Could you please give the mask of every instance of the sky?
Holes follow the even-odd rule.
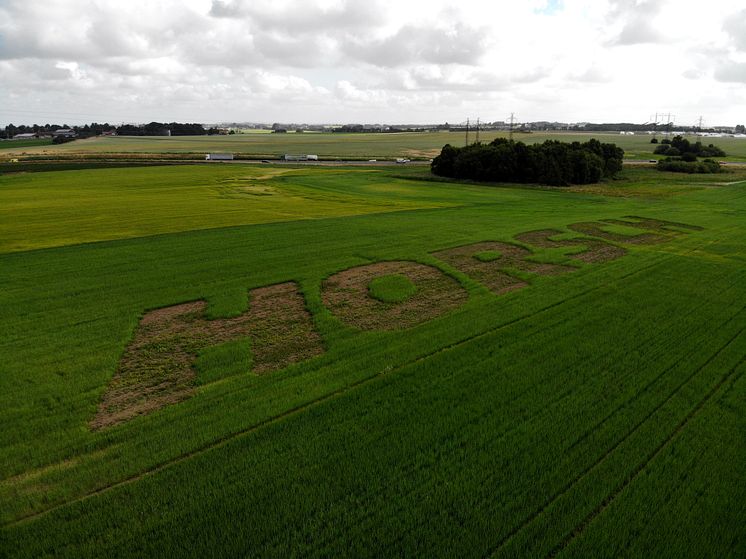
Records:
[[[368,123],[456,123],[478,118],[487,122],[507,120],[513,112],[517,122],[646,122],[670,114],[673,122],[686,126],[702,119],[705,126],[746,124],[746,6],[742,0],[448,0],[125,0],[0,0],[0,124],[179,121],[197,122]]]

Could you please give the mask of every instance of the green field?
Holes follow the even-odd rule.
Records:
[[[5,174],[0,182],[0,557],[169,557],[410,556],[429,557],[738,557],[746,550],[746,171],[692,177],[631,168],[617,181],[573,189],[470,185],[428,180],[423,168],[309,168],[197,165]],[[175,402],[126,420],[96,423],[104,401],[118,401],[109,388],[134,354],[164,367],[134,370],[160,376],[193,340],[180,332],[150,345],[137,346],[156,314],[163,326],[208,331],[239,324],[250,334],[197,349],[192,375]],[[282,322],[282,332],[260,327],[282,309],[269,304],[256,314],[266,286],[295,285],[309,319]],[[266,135],[166,140],[187,151],[214,141],[263,151]],[[292,326],[318,332],[316,350],[286,365],[295,350]],[[397,150],[394,135],[329,150]],[[131,140],[114,138],[60,145],[62,151],[83,145],[106,152]],[[205,310],[168,318],[173,306],[205,301]],[[659,230],[627,215],[687,224]],[[129,148],[147,151],[150,140],[132,140]],[[473,257],[462,258],[459,247],[476,243]],[[362,271],[386,269],[370,282]]]
[[[27,154],[67,156],[102,156],[108,154],[192,154],[202,156],[209,152],[230,152],[256,158],[277,158],[287,153],[314,154],[326,159],[347,158],[365,159],[374,158],[380,159],[402,157],[428,159],[437,155],[444,144],[463,145],[466,136],[460,132],[424,132],[420,133],[360,134],[325,133],[287,134],[244,134],[225,136],[162,137],[98,137],[52,146],[21,150]],[[655,146],[650,143],[650,136],[644,135],[631,136],[608,133],[543,133],[517,134],[513,137],[527,143],[542,142],[548,139],[583,142],[593,137],[605,142],[613,142],[624,149],[628,158],[649,159]],[[746,161],[746,140],[738,138],[703,138],[703,144],[713,143],[723,148],[733,161]],[[503,132],[481,132],[480,141],[487,142],[497,137],[507,137]],[[476,135],[472,134],[469,141],[474,141]]]
[[[45,146],[53,146],[52,141],[48,139],[32,139],[30,140],[14,140],[0,141],[0,150],[7,150],[11,152],[25,151],[25,148],[31,148]]]

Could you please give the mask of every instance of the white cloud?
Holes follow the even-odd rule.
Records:
[[[715,70],[715,78],[720,81],[727,82],[737,82],[746,83],[746,63],[729,62],[721,65]]]
[[[668,0],[616,0],[611,3],[612,8],[609,14],[609,21],[615,24],[621,24],[621,31],[611,42],[611,44],[624,45],[631,45],[647,43],[657,43],[665,41],[663,30],[667,27],[659,20],[660,12]]]
[[[446,27],[428,27],[405,24],[392,35],[379,39],[363,39],[349,36],[342,44],[343,52],[354,61],[361,61],[382,67],[396,67],[416,63],[476,65],[483,54],[488,32],[485,28],[477,28],[460,23]]]
[[[123,3],[112,0],[0,0],[0,123],[45,121],[59,113],[59,121],[128,120],[363,122],[458,122],[468,116],[500,121],[514,111],[524,120],[644,121],[658,109],[671,110],[680,122],[693,121],[702,113],[708,122],[727,124],[743,120],[746,102],[737,88],[746,82],[746,13],[740,0],[712,0],[705,9],[696,0],[527,0],[523,2],[351,0],[129,0]]]
[[[746,8],[728,17],[724,25],[724,29],[732,39],[736,47],[742,51],[746,51]]]

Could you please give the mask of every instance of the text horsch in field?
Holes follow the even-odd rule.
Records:
[[[90,424],[93,429],[106,428],[192,396],[195,377],[194,365],[199,352],[216,345],[247,337],[252,343],[252,373],[266,374],[323,353],[323,345],[296,283],[288,282],[250,290],[248,311],[235,318],[208,320],[205,316],[206,302],[196,301],[149,311],[142,317]],[[435,267],[409,261],[388,261],[359,266],[335,273],[321,283],[322,300],[329,310],[345,324],[363,330],[388,330],[409,328],[450,312],[468,300],[466,291],[454,278]],[[570,224],[567,228],[590,237],[555,240],[563,231],[552,229],[535,230],[515,235],[519,242],[541,248],[577,248],[568,258],[587,263],[607,262],[623,256],[627,250],[608,241],[633,245],[659,243],[684,232],[703,228],[681,223],[627,215],[625,220],[611,219]],[[496,240],[488,240],[439,250],[431,254],[499,295],[526,287],[529,283],[514,275],[515,271],[541,275],[559,275],[577,270],[572,266],[531,261],[534,252],[523,246]],[[400,301],[386,302],[370,296],[369,285],[378,278],[394,274],[406,278],[414,287],[411,295]],[[625,235],[608,229],[619,225],[643,230],[639,235]]]

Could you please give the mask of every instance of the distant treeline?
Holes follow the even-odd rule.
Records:
[[[30,125],[17,125],[10,124],[5,127],[4,133],[0,135],[7,138],[11,138],[17,134],[33,133],[42,136],[50,136],[56,131],[62,129],[70,129],[75,131],[77,136],[82,138],[99,135],[105,132],[113,132],[116,127],[107,123],[97,123],[93,123],[80,126],[70,126],[66,124],[48,124],[40,125],[36,124]]]
[[[177,123],[175,122],[167,123],[152,122],[144,125],[134,125],[128,124],[117,127],[115,132],[119,135],[134,136],[162,136],[166,135],[179,136],[214,135],[219,133],[218,128],[205,129],[203,125],[198,123]]]
[[[429,128],[417,127],[410,127],[388,126],[382,127],[378,126],[370,127],[360,124],[346,124],[340,127],[334,128],[330,132],[337,133],[386,133],[409,132],[424,132],[430,130]]]
[[[42,136],[50,136],[58,129],[72,129],[78,138],[84,138],[114,132],[119,135],[136,136],[153,136],[172,135],[176,136],[197,135],[211,135],[220,133],[217,128],[205,129],[202,124],[194,123],[163,123],[153,122],[143,125],[126,124],[118,126],[107,123],[95,123],[72,126],[66,124],[22,125],[17,126],[12,124],[7,125],[0,137],[11,138],[18,134],[27,133],[33,133]]]
[[[585,123],[581,125],[573,125],[568,128],[571,130],[576,131],[599,132],[612,132],[623,131],[642,132],[654,130],[664,131],[668,129],[669,125],[665,123],[660,123],[656,125],[648,123],[643,124],[627,123]]]
[[[448,144],[443,147],[440,155],[433,160],[431,167],[433,173],[445,177],[486,181],[525,183],[536,183],[552,185],[588,184],[597,182],[604,177],[612,177],[622,169],[623,150],[614,144],[602,143],[594,139],[584,143],[575,142],[567,143],[552,140],[539,144],[527,145],[522,142],[498,138],[487,144],[476,143],[462,148],[454,147]]]

